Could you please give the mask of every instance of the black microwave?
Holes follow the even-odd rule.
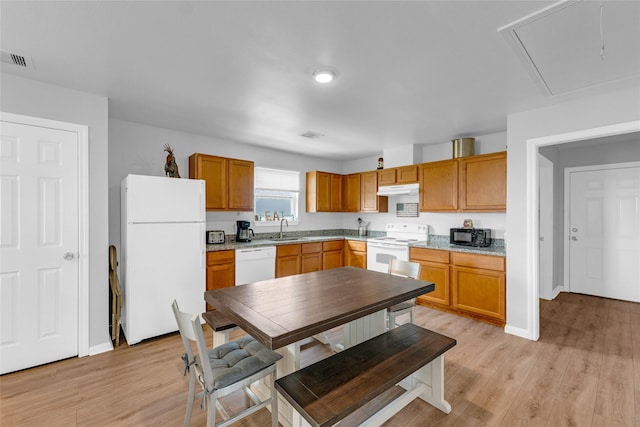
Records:
[[[450,243],[457,245],[481,247],[488,247],[491,243],[491,229],[463,228],[450,228]]]

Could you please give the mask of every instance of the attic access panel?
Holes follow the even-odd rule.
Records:
[[[632,77],[640,76],[640,2],[612,1],[562,1],[499,29],[515,49],[518,56],[522,59],[531,75],[544,89],[549,95],[557,95]],[[601,51],[603,41],[605,46],[602,58]],[[602,6],[602,34],[601,31],[601,4]]]

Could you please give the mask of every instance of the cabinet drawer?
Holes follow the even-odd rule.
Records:
[[[318,253],[322,251],[322,242],[318,242],[314,243],[306,243],[302,244],[302,248],[301,249],[303,254],[312,253]]]
[[[235,263],[235,250],[224,250],[222,251],[211,251],[207,252],[207,265],[211,265],[229,263]]]
[[[451,252],[451,264],[458,266],[462,266],[499,271],[505,271],[505,258],[501,256],[482,255],[456,252]]]
[[[332,241],[327,241],[322,243],[322,249],[324,252],[329,251],[342,250],[343,248],[344,241],[342,240],[336,240]]]
[[[345,243],[348,247],[349,250],[354,251],[366,252],[367,249],[366,242],[362,241],[345,241]]]
[[[434,249],[418,248],[410,248],[410,260],[433,262],[440,263],[449,264],[449,251],[443,250]]]
[[[301,252],[301,244],[292,244],[288,245],[280,245],[276,246],[276,251],[277,257],[287,256],[294,255],[299,255]]]

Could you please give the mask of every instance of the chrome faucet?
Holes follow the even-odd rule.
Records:
[[[282,239],[283,239],[283,221],[285,221],[288,228],[288,220],[286,218],[282,218],[280,221],[280,229],[279,238]]]

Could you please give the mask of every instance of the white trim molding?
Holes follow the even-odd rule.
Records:
[[[537,340],[539,336],[539,258],[538,254],[539,234],[539,221],[538,216],[539,202],[537,194],[539,185],[538,160],[538,151],[539,147],[562,144],[572,142],[640,132],[640,120],[627,122],[553,135],[531,139],[527,140],[526,154],[527,174],[526,244],[527,250],[526,256],[527,276],[527,331],[506,325],[505,332],[533,340]]]
[[[89,267],[90,263],[89,242],[89,161],[88,126],[4,112],[0,112],[0,120],[6,122],[61,130],[76,133],[78,140],[78,216],[79,220],[78,229],[78,261],[79,265],[78,278],[78,357],[90,355],[89,346]]]

